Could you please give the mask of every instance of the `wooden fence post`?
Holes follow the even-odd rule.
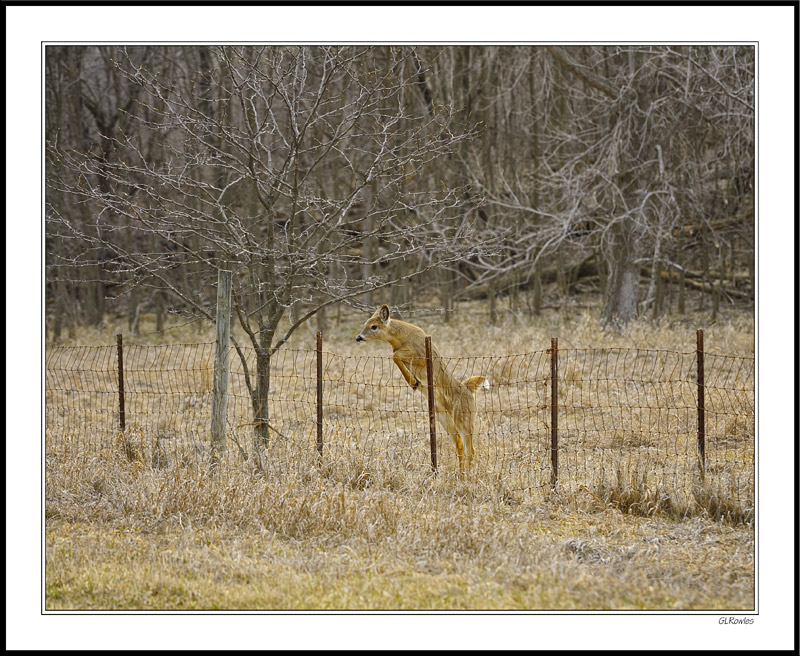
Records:
[[[434,381],[432,353],[431,339],[430,335],[425,337],[427,380],[430,440],[432,470],[436,474],[437,468],[436,430],[435,421],[435,404]]]
[[[120,430],[123,434],[125,431],[125,406],[124,383],[123,347],[123,338],[122,334],[117,334],[117,348],[118,370],[118,383],[119,405],[119,420]]]
[[[705,469],[705,401],[704,394],[705,390],[704,379],[704,338],[702,329],[697,329],[697,424],[697,437],[699,460],[699,464],[701,479],[704,479]]]
[[[322,332],[318,331],[316,337],[317,357],[316,361],[317,369],[317,430],[316,445],[320,458],[322,458],[323,452],[323,413],[322,402],[323,394],[322,371]]]
[[[214,369],[214,384],[212,404],[212,422],[211,426],[212,452],[212,459],[215,460],[225,449],[225,439],[229,362],[232,274],[228,271],[218,270],[218,283],[216,325],[216,347]]]
[[[556,489],[558,478],[558,342],[557,338],[551,338],[551,442],[551,486]]]

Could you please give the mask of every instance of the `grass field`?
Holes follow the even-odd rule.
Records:
[[[613,507],[577,510],[552,501],[534,505],[509,502],[500,488],[481,481],[462,481],[453,476],[403,476],[374,480],[365,488],[343,468],[333,466],[277,480],[223,467],[214,473],[200,467],[155,470],[119,459],[115,463],[98,459],[64,467],[48,481],[46,548],[47,609],[746,609],[753,607],[753,529],[697,516],[681,520],[627,514]]]
[[[433,477],[425,464],[426,446],[414,427],[426,418],[422,406],[387,423],[368,423],[367,415],[385,415],[393,400],[372,401],[379,387],[391,390],[398,382],[386,344],[357,345],[353,339],[367,316],[351,315],[325,332],[327,357],[384,360],[375,388],[353,385],[336,388],[325,414],[350,417],[329,427],[357,425],[348,435],[327,435],[325,460],[320,465],[313,448],[298,449],[292,441],[276,439],[261,467],[231,455],[213,469],[202,454],[156,461],[151,453],[133,452],[89,427],[71,426],[70,435],[47,430],[45,473],[45,608],[50,609],[386,609],[491,609],[748,610],[755,606],[753,493],[730,497],[727,484],[693,485],[678,495],[653,477],[662,465],[656,447],[663,441],[688,439],[690,418],[677,411],[660,421],[675,434],[650,436],[641,424],[620,424],[605,432],[593,418],[590,432],[609,462],[601,477],[591,465],[555,495],[542,486],[527,494],[531,479],[517,480],[502,453],[479,441],[485,460],[470,476],[457,477],[450,439],[442,435],[440,472]],[[430,332],[445,358],[483,357],[495,381],[518,374],[503,369],[517,355],[545,350],[554,336],[562,349],[622,349],[693,351],[697,326],[705,329],[706,352],[753,356],[753,316],[735,315],[704,326],[700,317],[656,325],[640,323],[624,333],[600,329],[590,311],[544,315],[533,320],[511,315],[495,326],[463,309],[449,326],[431,314],[407,318]],[[721,412],[709,432],[720,448],[714,467],[752,481],[754,417],[735,418]],[[599,389],[585,382],[579,367],[561,373],[573,386],[564,392],[566,429],[590,406],[607,404]],[[512,435],[522,409],[498,397],[506,410],[495,414],[486,401],[478,402],[488,436]],[[152,445],[152,431],[175,430],[195,416],[184,398],[179,416],[162,417],[133,434]],[[165,335],[145,336],[139,341],[212,342],[212,329],[184,327]],[[82,343],[112,344],[118,327],[110,324],[104,332],[82,334]],[[312,334],[301,331],[287,346],[291,349],[313,349]],[[289,436],[297,406],[289,405],[279,427]],[[351,404],[364,414],[360,420],[344,412]],[[581,440],[565,431],[565,449]],[[663,389],[654,386],[655,404],[663,403]],[[630,468],[649,453],[653,464]],[[305,392],[299,390],[292,402],[308,403]],[[418,394],[401,404],[422,404]],[[524,420],[534,426],[535,408]],[[574,396],[582,383],[582,402]]]

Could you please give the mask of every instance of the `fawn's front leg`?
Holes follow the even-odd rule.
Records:
[[[401,371],[401,373],[408,384],[410,386],[416,391],[421,383],[408,368],[405,362],[398,356],[394,353],[393,357],[393,361]]]

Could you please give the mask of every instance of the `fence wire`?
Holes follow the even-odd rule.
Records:
[[[753,504],[755,482],[755,358],[705,353],[705,463],[698,445],[697,352],[612,348],[558,350],[558,455],[557,484],[561,491],[599,491],[646,484],[689,495],[701,480],[743,504]],[[126,345],[123,352],[125,431],[120,430],[118,350],[116,346],[51,347],[46,352],[45,415],[47,457],[121,449],[129,458],[162,465],[177,459],[209,455],[215,344]],[[408,387],[389,356],[346,356],[322,352],[322,412],[323,458],[389,461],[392,467],[416,470],[430,469],[429,421],[426,398]],[[442,359],[459,381],[474,375],[485,375],[491,387],[476,391],[475,468],[495,474],[512,490],[545,491],[553,484],[551,374],[551,352],[543,350],[514,355]],[[280,349],[270,358],[268,457],[317,448],[317,351]],[[259,373],[254,349],[231,350],[226,434],[229,451],[247,455],[255,442],[253,398],[247,382],[254,387]],[[453,442],[440,423],[437,430],[438,467],[453,469],[459,467]]]

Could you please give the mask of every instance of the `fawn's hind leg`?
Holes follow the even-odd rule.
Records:
[[[452,416],[446,411],[441,410],[437,412],[437,417],[445,430],[449,434],[453,440],[456,448],[459,464],[459,469],[463,468],[465,455],[463,442]]]
[[[470,463],[475,454],[473,439],[473,412],[467,412],[457,424],[458,432],[463,440],[463,448],[465,452],[467,463]]]
[[[458,457],[459,465],[459,469],[463,470],[465,463],[465,455],[468,464],[469,459],[466,455],[464,450],[464,446],[460,435],[458,431],[454,429],[451,435],[454,441],[456,448]]]

